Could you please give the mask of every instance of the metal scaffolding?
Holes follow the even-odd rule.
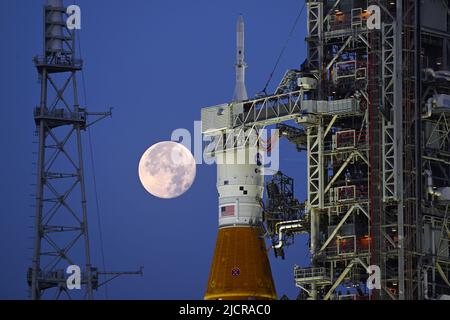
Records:
[[[212,108],[230,109],[227,129],[262,128],[266,126],[291,120],[296,122],[303,137],[292,142],[305,147],[307,158],[307,198],[303,204],[305,213],[299,223],[310,236],[311,266],[295,267],[295,283],[304,293],[301,297],[311,299],[442,299],[450,296],[449,216],[450,186],[450,38],[449,0],[421,6],[418,0],[386,1],[382,0],[326,1],[307,1],[308,57],[301,69],[287,72],[281,87],[272,96]],[[380,271],[381,288],[368,288],[369,271],[374,264]],[[374,6],[379,9],[379,27],[369,27],[368,22],[376,13]],[[222,130],[210,127],[208,133]]]
[[[27,278],[33,300],[49,298],[64,298],[93,299],[93,291],[102,286],[99,275],[108,275],[113,278],[123,274],[142,274],[142,270],[135,272],[110,272],[100,271],[91,264],[86,195],[83,161],[82,134],[89,126],[112,114],[109,112],[88,112],[79,102],[78,96],[77,75],[82,69],[83,61],[77,58],[75,30],[69,30],[64,22],[67,17],[66,10],[61,1],[50,1],[44,8],[44,55],[34,58],[41,86],[41,95],[40,104],[33,110],[38,140],[37,183],[35,203],[34,250],[32,264],[27,273]],[[75,295],[67,288],[67,266],[78,265],[82,270],[81,278],[82,294]]]

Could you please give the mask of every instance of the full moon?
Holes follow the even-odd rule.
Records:
[[[170,141],[164,141],[156,144],[147,149],[141,158],[139,165],[139,178],[144,188],[151,194],[157,197],[165,199],[172,199],[180,196],[186,192],[192,185],[196,175],[196,166],[194,158],[189,150],[182,144]]]

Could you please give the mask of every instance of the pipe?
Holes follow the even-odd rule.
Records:
[[[434,196],[438,198],[442,196],[442,193],[434,189],[433,184],[432,172],[429,169],[424,171],[427,176],[427,192],[432,196]]]
[[[423,196],[422,167],[422,123],[421,119],[422,115],[422,84],[421,77],[422,63],[421,59],[422,45],[422,41],[421,0],[415,0],[415,19],[416,27],[414,40],[415,56],[415,97],[414,124],[415,146],[415,186],[414,219],[417,226],[415,234],[416,237],[415,244],[420,251],[422,239],[422,226],[421,222],[422,216],[422,200]],[[404,288],[404,282],[399,284],[399,300],[403,300],[408,297],[402,292]],[[421,265],[420,258],[416,268],[420,270]],[[419,298],[421,294],[421,289],[419,286]]]
[[[303,228],[303,224],[299,223],[292,223],[291,221],[291,224],[286,224],[279,227],[278,232],[279,230],[278,238],[278,242],[275,246],[271,246],[275,249],[279,249],[283,247],[284,243],[283,238],[283,234],[284,230],[288,230],[300,228]]]
[[[425,300],[429,300],[430,299],[428,295],[428,274],[426,269],[423,269],[424,285],[424,298]]]
[[[436,75],[434,70],[430,68],[424,68],[423,70],[425,73],[426,74],[430,75],[433,79],[436,78]]]
[[[434,71],[433,69],[429,68],[422,69],[426,75],[430,75],[433,79],[439,79],[443,80],[450,81],[450,72],[442,70],[443,71]]]
[[[435,266],[436,266],[436,244],[435,231],[436,227],[434,218],[431,221],[431,244],[432,262],[432,266]],[[436,269],[433,267],[432,270],[432,296],[435,297],[436,295]]]
[[[444,70],[440,71],[436,71],[435,74],[435,78],[438,79],[449,81],[450,81],[450,73],[449,71],[445,71]]]
[[[426,105],[427,109],[427,110],[426,114],[422,116],[422,119],[426,119],[431,117],[432,113],[433,106],[434,108],[436,104],[436,100],[432,97],[430,97],[427,101]]]

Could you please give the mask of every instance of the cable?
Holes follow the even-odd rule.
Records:
[[[106,270],[105,256],[104,251],[103,236],[101,220],[99,201],[98,196],[94,157],[92,139],[91,130],[88,126],[87,130],[88,132],[89,147],[91,167],[93,176],[93,181],[95,202],[96,208],[97,221],[99,233],[100,249],[101,253],[102,267],[105,272]],[[83,92],[85,106],[86,108],[88,103],[87,98],[86,82],[85,79],[84,70],[82,68],[81,72]],[[81,42],[81,36],[79,31],[75,33],[78,37],[78,46],[80,58],[83,59],[82,55]],[[108,300],[109,298],[108,287],[105,283],[105,299]]]
[[[306,0],[305,1],[298,15],[295,20],[293,27],[291,29],[287,39],[284,45],[281,50],[273,69],[269,76],[264,88],[261,92],[267,95],[266,91],[272,79],[275,72],[288,45],[296,29],[298,23],[303,12],[305,8],[306,2]]]
[[[101,219],[99,205],[97,186],[94,161],[93,149],[92,144],[91,130],[92,129],[88,128],[88,136],[91,160],[91,165],[93,173],[93,179],[94,189],[96,208],[97,217],[97,221],[99,232],[100,246],[101,252],[102,266],[104,271],[106,271],[105,255],[104,252],[103,237]],[[108,301],[109,298],[108,291],[108,287],[109,286],[105,285],[105,297]]]

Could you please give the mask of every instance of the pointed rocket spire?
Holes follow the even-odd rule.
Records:
[[[245,85],[245,70],[247,66],[244,60],[244,24],[243,15],[239,15],[237,22],[237,30],[236,28],[237,36],[236,59],[237,59],[236,66],[236,81],[233,99],[233,101],[238,102],[243,101],[248,99],[247,91]]]

